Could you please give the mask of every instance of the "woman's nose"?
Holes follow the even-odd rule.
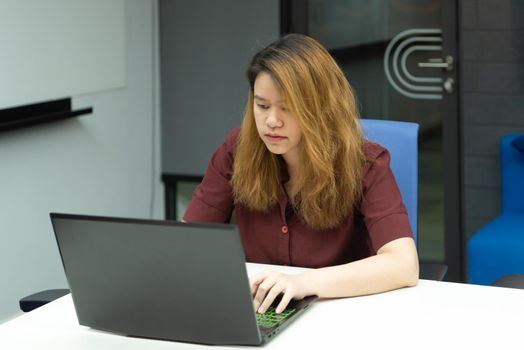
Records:
[[[276,108],[269,111],[268,116],[266,119],[266,125],[270,128],[274,128],[281,127],[283,126],[283,122],[279,114],[277,109]]]

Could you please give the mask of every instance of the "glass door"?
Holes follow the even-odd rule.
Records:
[[[422,261],[446,262],[449,267],[448,278],[458,281],[461,277],[461,266],[460,215],[458,117],[456,59],[456,1],[426,0],[332,0],[282,1],[282,32],[296,32],[308,34],[323,43],[337,60],[357,94],[361,117],[416,122],[420,124],[419,145],[419,254]]]

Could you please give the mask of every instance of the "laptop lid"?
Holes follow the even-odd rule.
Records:
[[[240,237],[236,225],[200,224],[59,214],[51,213],[51,219],[78,318],[80,324],[102,330],[133,336],[210,344],[234,344],[259,345],[262,339],[256,323]]]

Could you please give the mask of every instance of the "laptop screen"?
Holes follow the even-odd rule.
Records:
[[[99,329],[128,335],[211,344],[259,344],[261,340],[255,318],[241,241],[235,225],[188,224],[175,222],[95,217],[60,214],[51,214],[55,234],[80,324]]]

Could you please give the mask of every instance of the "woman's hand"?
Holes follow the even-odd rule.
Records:
[[[254,310],[260,313],[265,313],[269,307],[278,296],[282,294],[282,298],[276,309],[276,313],[280,313],[284,311],[291,299],[301,299],[308,295],[312,294],[307,290],[303,275],[289,275],[273,271],[264,271],[250,278],[250,283],[251,291],[254,301]]]
[[[316,295],[321,298],[347,297],[379,293],[408,286],[415,286],[418,281],[419,270],[418,259],[415,242],[412,238],[407,237],[397,239],[386,244],[379,249],[376,255],[345,264],[308,270],[298,275],[288,275],[272,271],[262,272],[250,278],[250,285],[256,311],[264,313],[277,297],[282,294],[282,298],[276,310],[277,314],[282,312],[292,298],[301,299],[310,295]]]

